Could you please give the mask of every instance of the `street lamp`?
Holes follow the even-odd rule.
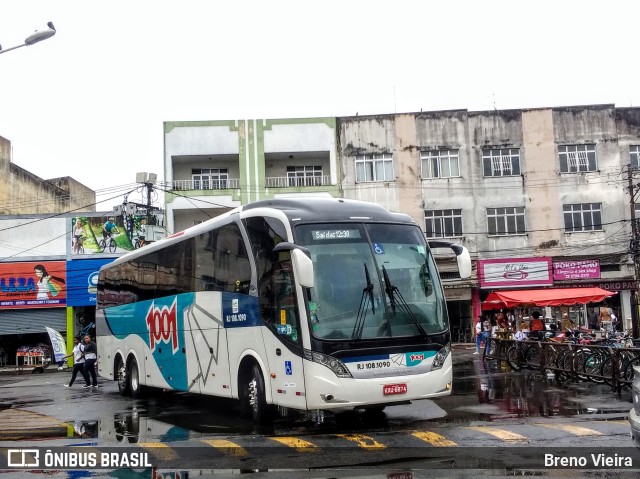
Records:
[[[28,36],[25,40],[23,44],[5,49],[3,50],[0,45],[0,54],[25,46],[29,46],[52,37],[56,32],[55,28],[52,22],[47,22],[48,29],[41,31],[37,31]]]

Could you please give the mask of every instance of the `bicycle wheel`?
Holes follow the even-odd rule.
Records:
[[[524,358],[526,367],[530,369],[540,369],[540,347],[536,344],[531,344],[526,350],[524,354]]]
[[[99,241],[98,246],[101,252],[104,252],[106,248],[106,243],[104,239],[103,239]]]
[[[593,352],[592,350],[585,348],[581,348],[574,352],[574,367],[577,374],[579,378],[584,380],[589,378],[585,373],[585,366],[587,359]]]
[[[116,251],[117,247],[116,241],[112,238],[111,238],[109,242],[109,251],[113,253],[114,252]]]
[[[584,361],[583,368],[582,368],[585,374],[589,380],[595,383],[604,383],[604,379],[599,377],[595,377],[594,375],[600,375],[601,369],[605,359],[605,356],[601,352],[596,350],[591,352],[591,354],[587,355]]]
[[[634,380],[635,373],[634,366],[640,366],[640,358],[636,357],[636,358],[630,361],[625,368],[624,375],[624,379],[630,382]]]
[[[613,362],[616,361],[617,363],[617,369],[618,373],[616,379],[617,381],[624,376],[625,370],[626,365],[623,360],[619,357],[615,360],[613,356],[609,356],[602,364],[602,372],[601,374],[604,378],[605,383],[610,386],[614,387],[613,371],[615,363]]]
[[[518,345],[512,345],[507,351],[506,355],[507,361],[511,368],[517,371],[522,368],[521,364],[523,355],[521,350]]]

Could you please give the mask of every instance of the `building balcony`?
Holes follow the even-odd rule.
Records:
[[[268,188],[288,188],[293,187],[293,188],[318,186],[319,187],[331,185],[330,176],[326,175],[327,176],[300,177],[267,177],[265,186]]]
[[[199,181],[189,180],[175,180],[169,183],[172,190],[177,191],[210,190],[217,190],[238,189],[240,186],[240,180],[237,178],[232,178],[230,179],[225,179],[204,181],[198,180]]]

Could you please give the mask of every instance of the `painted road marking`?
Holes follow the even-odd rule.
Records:
[[[567,424],[536,424],[536,426],[541,426],[547,428],[561,430],[577,436],[598,436],[603,435],[601,432],[591,429],[585,427]]]
[[[224,454],[239,457],[245,457],[249,456],[248,452],[241,446],[228,440],[220,439],[204,440],[203,438],[202,442],[217,449],[220,452]]]
[[[155,457],[163,459],[168,460],[176,459],[179,455],[165,443],[157,442],[145,442],[143,443],[139,443],[139,447],[140,446],[147,449],[151,449],[150,453],[151,452]]]
[[[280,443],[288,447],[293,448],[298,452],[312,452],[317,450],[317,446],[310,442],[294,437],[288,437],[284,436],[282,437],[270,437],[269,439]]]
[[[488,434],[507,442],[528,442],[528,438],[519,434],[509,431],[502,429],[497,428],[490,426],[470,426],[466,428],[469,429]]]
[[[417,431],[412,433],[413,436],[434,446],[441,447],[448,447],[457,446],[458,444],[452,441],[441,435],[434,432],[421,431]]]
[[[363,449],[381,449],[387,447],[373,439],[372,437],[358,434],[338,434],[335,436],[343,438],[356,443]]]

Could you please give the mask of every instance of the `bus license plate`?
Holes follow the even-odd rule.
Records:
[[[407,385],[403,383],[404,384],[396,384],[384,385],[383,388],[383,393],[384,395],[388,395],[405,394],[407,391]]]

